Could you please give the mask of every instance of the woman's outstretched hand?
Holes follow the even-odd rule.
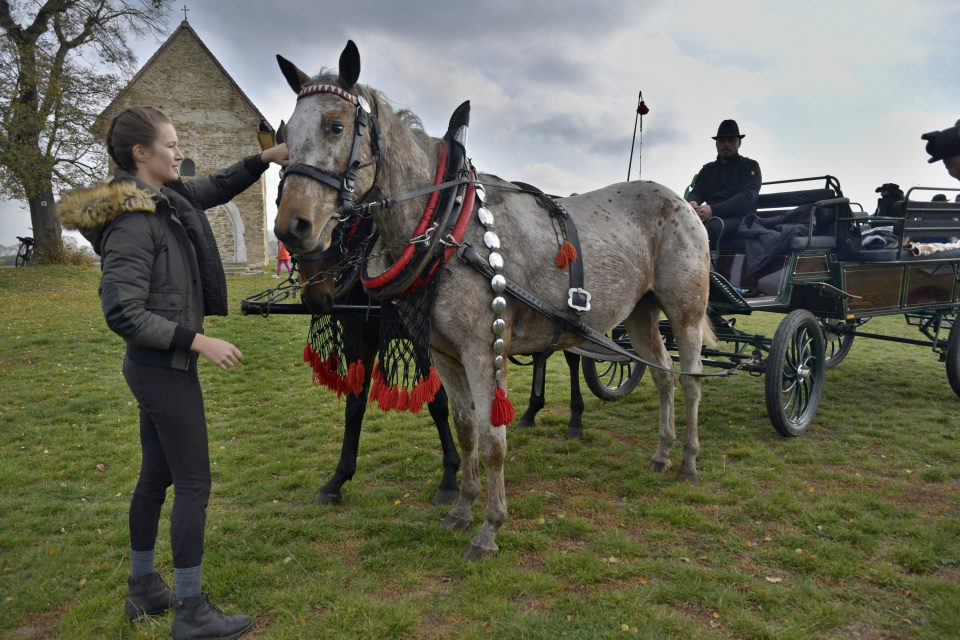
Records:
[[[237,347],[230,343],[222,340],[206,336],[198,333],[195,337],[191,346],[191,350],[199,353],[225,371],[244,359],[243,356]]]
[[[289,156],[286,143],[281,143],[263,151],[260,155],[261,159],[264,163],[275,163],[286,167],[289,163]]]

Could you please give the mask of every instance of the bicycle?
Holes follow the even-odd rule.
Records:
[[[15,261],[15,267],[23,266],[29,263],[33,256],[33,252],[34,239],[31,237],[23,237],[17,236],[17,238],[20,243]]]

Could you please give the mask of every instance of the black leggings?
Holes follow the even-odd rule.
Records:
[[[189,369],[185,371],[140,364],[124,358],[123,373],[128,385],[139,403],[142,461],[139,479],[130,505],[129,524],[132,550],[149,551],[155,547],[161,510],[169,485],[175,486],[170,528],[171,545],[175,569],[199,566],[202,560],[206,511],[211,485],[207,431],[202,393],[197,372],[196,358],[192,357]]]

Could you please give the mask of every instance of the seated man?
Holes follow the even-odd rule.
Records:
[[[733,120],[725,120],[720,124],[716,137],[717,160],[704,165],[696,177],[694,186],[688,196],[688,201],[694,208],[701,220],[705,222],[712,217],[718,217],[724,221],[724,238],[735,237],[741,221],[748,214],[756,213],[756,205],[762,181],[760,167],[756,161],[739,155],[739,149],[744,135],[740,135],[737,123]],[[713,242],[715,231],[707,224]]]
[[[877,208],[873,214],[877,216],[886,217],[893,215],[894,203],[905,200],[905,195],[898,185],[894,183],[886,183],[875,189],[875,192],[880,194]]]

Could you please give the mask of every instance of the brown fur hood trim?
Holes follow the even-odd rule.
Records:
[[[104,226],[123,213],[131,211],[146,211],[151,213],[156,211],[156,202],[150,192],[139,187],[133,181],[117,181],[82,191],[66,194],[57,205],[56,214],[65,228],[70,229],[88,230]]]

